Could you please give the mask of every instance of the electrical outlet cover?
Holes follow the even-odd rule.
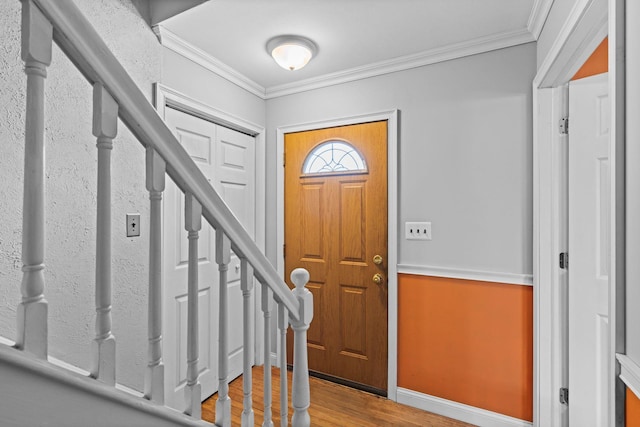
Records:
[[[431,226],[431,222],[405,222],[405,239],[410,240],[432,240]]]
[[[136,237],[140,236],[140,216],[139,212],[134,214],[126,214],[126,227],[127,237]]]

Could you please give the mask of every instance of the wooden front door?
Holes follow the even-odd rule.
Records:
[[[285,134],[285,266],[287,281],[292,270],[298,267],[306,268],[310,273],[309,289],[314,297],[314,318],[308,333],[309,370],[326,375],[381,394],[386,394],[387,378],[387,121]],[[291,339],[289,339],[288,361],[292,360]]]

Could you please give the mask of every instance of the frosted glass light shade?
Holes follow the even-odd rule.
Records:
[[[267,44],[267,50],[278,64],[283,68],[292,71],[300,69],[308,63],[317,51],[317,47],[311,40],[297,36],[281,36],[271,39]]]

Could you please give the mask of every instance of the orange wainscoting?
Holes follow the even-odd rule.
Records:
[[[404,388],[532,422],[533,401],[533,287],[526,286],[423,276],[399,274],[398,386]]]
[[[606,37],[587,60],[574,76],[571,80],[575,80],[591,76],[608,72],[608,37]]]
[[[640,427],[640,400],[631,390],[627,388],[626,393],[626,412],[625,416],[626,420],[626,427]]]

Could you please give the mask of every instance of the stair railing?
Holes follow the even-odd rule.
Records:
[[[44,88],[54,40],[93,86],[93,133],[97,140],[98,158],[95,298],[96,310],[96,335],[93,341],[92,377],[109,385],[115,385],[116,340],[111,331],[111,154],[119,117],[146,149],[146,187],[149,192],[150,210],[148,353],[144,390],[145,399],[164,404],[164,368],[162,360],[161,201],[167,173],[185,195],[185,228],[189,238],[187,373],[184,413],[198,419],[201,415],[198,360],[197,243],[203,217],[216,231],[216,262],[219,266],[220,282],[218,394],[215,425],[231,426],[231,403],[228,393],[227,310],[226,279],[231,250],[240,258],[244,319],[244,346],[252,345],[250,321],[252,308],[250,303],[254,277],[262,284],[262,309],[265,320],[265,405],[263,426],[272,426],[271,413],[270,321],[272,310],[272,299],[276,301],[281,344],[281,387],[280,404],[283,426],[287,426],[286,347],[286,331],[290,323],[294,332],[292,403],[294,410],[291,421],[293,426],[310,426],[308,409],[310,402],[306,334],[313,316],[313,297],[305,287],[310,277],[305,269],[295,269],[290,277],[296,289],[290,290],[228,207],[198,168],[94,29],[71,0],[22,0],[22,53],[27,79],[22,258],[23,262],[22,299],[18,308],[16,348],[30,353],[42,359],[47,359],[47,302],[45,298],[45,170],[44,155],[45,139]],[[254,426],[250,351],[245,351],[243,363],[244,403],[241,426]]]

